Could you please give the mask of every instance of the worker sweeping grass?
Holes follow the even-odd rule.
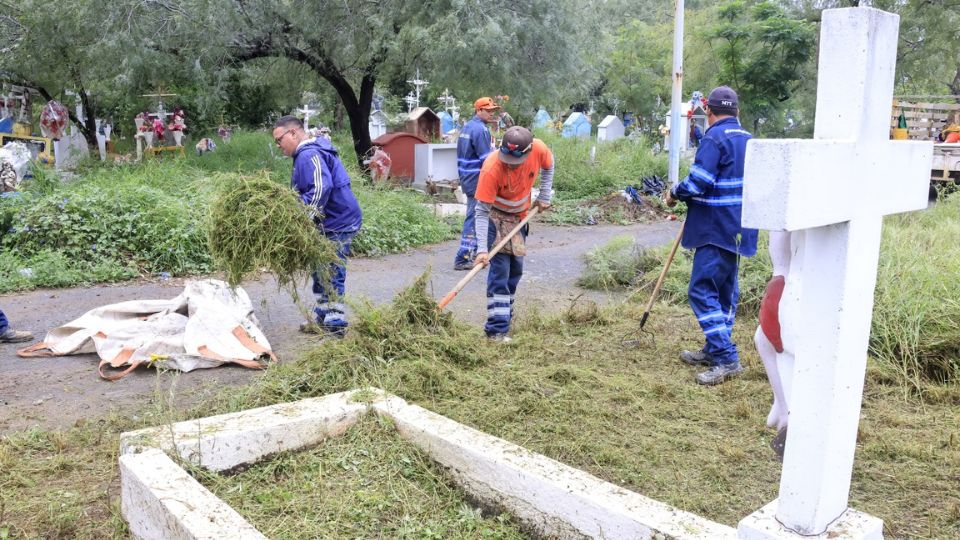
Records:
[[[305,207],[292,189],[274,182],[265,174],[253,176],[233,176],[224,180],[214,197],[207,226],[208,243],[215,267],[223,271],[229,284],[235,287],[245,280],[255,277],[264,268],[275,276],[279,286],[287,288],[296,299],[296,282],[316,271],[326,272],[332,263],[338,262],[336,247],[319,233]]]

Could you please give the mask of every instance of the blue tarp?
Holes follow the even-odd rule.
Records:
[[[0,133],[13,133],[13,126],[14,122],[12,117],[7,117],[0,120]]]

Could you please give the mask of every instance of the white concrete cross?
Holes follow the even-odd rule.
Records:
[[[778,499],[740,524],[741,538],[787,538],[796,533],[808,535],[823,534],[837,520],[866,516],[847,509],[865,372],[883,215],[926,209],[932,146],[929,142],[889,141],[888,111],[892,100],[899,16],[870,8],[826,9],[822,15],[815,132],[813,140],[753,140],[747,146],[743,198],[743,226],[756,229],[795,231],[792,273],[798,271],[803,286],[790,322],[795,340],[795,363],[786,450]],[[882,521],[869,517],[859,538],[880,538]]]
[[[312,109],[307,105],[305,105],[301,108],[296,110],[297,113],[303,115],[304,119],[303,122],[305,131],[309,131],[309,120],[311,116],[318,112],[318,110]]]

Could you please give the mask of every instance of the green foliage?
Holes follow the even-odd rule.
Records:
[[[578,281],[579,285],[586,288],[607,290],[625,287],[634,285],[636,280],[646,272],[658,268],[661,261],[647,251],[638,246],[632,236],[625,235],[615,237],[607,243],[588,252],[584,256],[585,265],[584,273]]]
[[[229,175],[220,171],[267,175],[274,186],[287,185],[291,168],[290,159],[273,152],[268,133],[242,132],[235,134],[230,144],[219,145],[216,152],[182,159],[150,160],[142,164],[87,166],[79,179],[64,184],[57,180],[41,181],[18,197],[0,199],[0,242],[4,255],[0,269],[0,292],[44,286],[65,286],[123,279],[142,274],[164,273],[174,276],[208,273],[214,269],[207,241],[206,227],[213,190],[219,185],[225,189],[242,180],[237,174]],[[353,246],[355,254],[386,254],[455,237],[456,227],[435,217],[422,203],[423,197],[410,192],[376,190],[354,180],[353,187],[364,212],[365,223]]]
[[[352,247],[356,254],[378,256],[403,251],[419,245],[438,242],[456,237],[459,228],[436,218],[430,209],[420,204],[426,199],[414,193],[363,187],[354,190],[364,212],[364,222],[360,232],[355,238]]]
[[[921,389],[925,380],[946,381],[960,380],[960,270],[960,248],[956,241],[960,234],[960,196],[955,195],[942,200],[926,211],[888,217],[885,222],[874,301],[869,353],[900,374],[900,380],[910,381],[914,388]],[[767,235],[762,232],[756,257],[740,259],[740,298],[738,317],[755,315],[772,270],[767,247]],[[678,251],[659,296],[662,300],[680,305],[687,304],[687,290],[692,262],[692,251]],[[660,272],[658,267],[647,271],[642,280],[642,290],[649,291]],[[659,259],[664,261],[668,247],[659,249]]]
[[[874,311],[870,345],[872,354],[894,366],[919,389],[924,379],[960,381],[960,250],[960,195],[955,194],[936,203],[929,210],[888,217],[885,221],[874,305]]]
[[[213,198],[207,230],[208,245],[216,267],[225,272],[227,281],[233,288],[267,268],[275,277],[280,285],[296,292],[295,281],[317,271],[324,273],[330,265],[339,261],[335,245],[320,235],[307,209],[292,189],[272,181],[266,175],[250,176],[224,175],[218,179],[221,186]]]
[[[812,23],[791,17],[782,6],[767,1],[735,0],[719,8],[718,14],[719,21],[709,36],[715,44],[720,69],[719,78],[738,92],[741,109],[749,122],[774,116],[792,96],[811,66],[809,61],[814,57],[815,29]]]
[[[639,185],[642,176],[657,175],[667,178],[667,158],[665,154],[653,155],[645,139],[631,140],[626,138],[599,144],[586,140],[571,138],[563,138],[557,135],[542,133],[537,133],[551,149],[555,158],[555,168],[554,187],[556,200],[567,200],[601,196],[620,190],[629,185]],[[595,160],[591,163],[590,154],[592,146],[596,146]]]

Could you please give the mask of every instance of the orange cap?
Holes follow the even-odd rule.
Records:
[[[474,106],[476,110],[496,109],[500,108],[494,101],[491,97],[481,97],[475,101]]]

